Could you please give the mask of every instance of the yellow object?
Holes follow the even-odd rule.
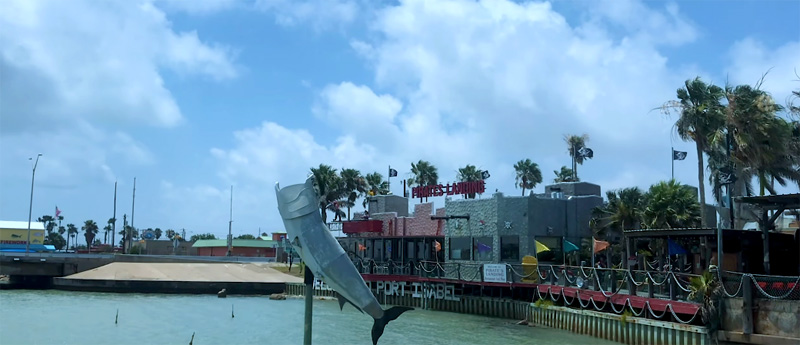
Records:
[[[550,251],[550,249],[546,246],[538,241],[534,241],[536,242],[536,252],[539,253],[547,251]]]
[[[536,271],[538,267],[538,261],[535,257],[527,255],[522,258],[522,265],[524,277],[522,279],[523,282],[538,283],[539,274]]]

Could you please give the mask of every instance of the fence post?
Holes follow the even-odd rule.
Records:
[[[742,326],[744,334],[752,334],[753,330],[753,298],[752,287],[753,281],[751,276],[743,273],[742,278],[742,292],[743,296],[742,313]]]
[[[552,265],[550,265],[549,268],[549,275],[550,273],[549,279],[550,285],[556,285],[555,282],[555,270],[554,270]]]
[[[669,295],[671,301],[672,300],[676,300],[676,291],[675,284],[676,284],[675,280],[676,278],[673,272],[668,272]]]
[[[648,286],[648,297],[650,298],[654,298],[654,287],[655,287],[653,279],[652,280],[648,274],[647,280]]]

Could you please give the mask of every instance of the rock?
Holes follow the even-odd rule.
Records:
[[[518,322],[517,325],[528,325],[528,321],[526,320],[522,320]]]
[[[287,296],[285,294],[281,293],[276,293],[269,296],[270,301],[271,300],[285,300]]]
[[[221,289],[217,294],[219,298],[225,298],[227,297],[227,293],[226,289]]]

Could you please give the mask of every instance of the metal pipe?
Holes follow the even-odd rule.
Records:
[[[311,345],[312,331],[312,325],[313,317],[312,319],[313,309],[313,297],[314,291],[313,286],[314,280],[314,276],[309,267],[305,266],[304,268],[305,272],[304,276],[305,290],[305,309],[304,332],[304,345]]]

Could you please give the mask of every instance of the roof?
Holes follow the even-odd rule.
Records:
[[[28,230],[28,221],[0,221],[0,229],[7,229],[24,230]],[[30,221],[30,228],[33,230],[45,230],[44,223],[36,221]]]
[[[255,240],[241,239],[233,239],[232,247],[237,247],[265,248],[272,248],[278,245],[277,241],[256,239]],[[227,247],[227,239],[215,239],[213,240],[198,240],[194,243],[193,247],[199,248],[200,247]]]
[[[800,208],[800,193],[795,193],[791,194],[771,195],[765,196],[761,196],[739,197],[734,199],[740,202],[751,204],[762,207],[773,208],[777,208],[782,207],[786,209],[796,209]]]

